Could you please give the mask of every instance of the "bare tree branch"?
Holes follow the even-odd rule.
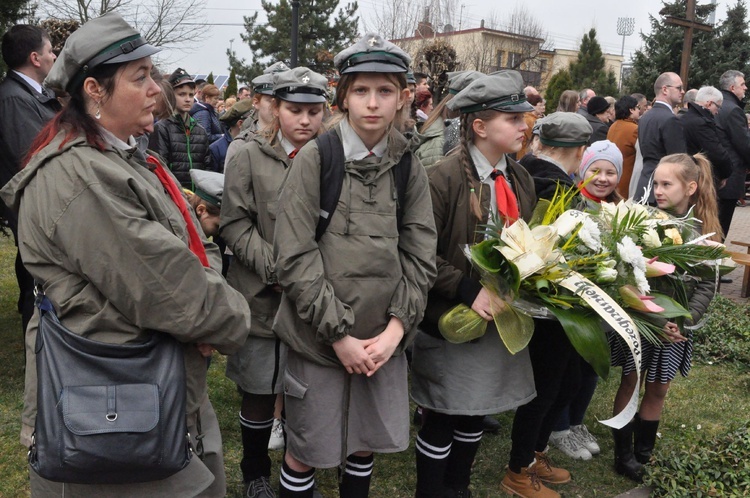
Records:
[[[51,19],[75,19],[82,23],[112,11],[116,11],[139,31],[150,44],[167,48],[174,47],[199,39],[208,30],[208,26],[199,24],[204,18],[203,8],[205,3],[198,0],[138,0],[137,4],[134,0],[100,0],[95,4],[90,0],[40,0],[40,9]],[[189,44],[180,48],[187,49],[191,48]]]

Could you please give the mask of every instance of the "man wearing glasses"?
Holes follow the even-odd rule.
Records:
[[[696,91],[695,102],[689,102],[687,112],[681,118],[686,140],[687,152],[692,155],[701,152],[705,154],[712,164],[714,182],[717,189],[723,187],[732,172],[732,161],[721,140],[715,119],[723,105],[724,97],[719,90],[711,86],[705,86]]]
[[[676,73],[668,72],[661,74],[656,80],[654,87],[656,97],[653,108],[640,119],[638,129],[638,138],[643,158],[643,167],[636,190],[631,193],[635,200],[640,200],[644,195],[651,182],[651,178],[656,167],[662,157],[676,153],[683,153],[687,151],[683,129],[681,122],[673,112],[674,107],[681,103],[684,93],[681,79]],[[648,199],[650,203],[654,204],[654,195],[652,190]]]
[[[724,187],[718,191],[719,220],[725,235],[728,233],[736,205],[738,200],[743,200],[745,195],[745,182],[746,172],[750,158],[750,134],[744,112],[744,104],[742,100],[745,96],[746,88],[744,74],[734,70],[728,70],[720,78],[720,87],[724,98],[722,106],[716,118],[720,133],[725,137],[725,145],[732,161],[732,172]]]

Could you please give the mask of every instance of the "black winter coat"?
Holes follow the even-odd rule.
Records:
[[[643,159],[643,168],[636,189],[635,200],[640,200],[645,187],[648,186],[655,169],[661,159],[665,156],[675,153],[685,153],[687,149],[681,120],[677,118],[668,104],[659,101],[638,121],[638,139]],[[650,195],[649,202],[654,202],[653,190]]]
[[[732,172],[732,161],[720,137],[714,117],[709,110],[691,102],[686,113],[681,116],[688,154],[693,155],[700,152],[705,154],[712,163],[714,180],[717,185],[723,180],[729,177]]]
[[[544,199],[551,200],[554,195],[559,183],[563,187],[569,187],[575,184],[572,178],[568,175],[557,165],[541,158],[528,154],[519,161],[529,173],[533,177],[536,195],[538,199]]]
[[[23,160],[29,151],[29,147],[39,132],[55,115],[61,108],[52,91],[49,96],[43,95],[35,90],[25,81],[13,71],[9,71],[5,79],[0,84],[0,187],[4,186],[19,170]]]
[[[750,165],[750,133],[747,126],[747,120],[744,113],[744,104],[730,91],[722,90],[724,100],[716,120],[719,129],[732,162],[732,173],[723,189],[719,190],[718,197],[722,199],[735,200],[743,197],[745,190],[745,180],[746,170]]]
[[[167,119],[157,122],[154,130],[149,139],[149,148],[160,155],[180,182],[183,187],[192,189],[192,184],[189,171],[194,168],[215,171],[211,155],[209,151],[209,140],[205,130],[193,118],[189,118],[187,126],[179,115],[175,115]]]
[[[598,141],[605,140],[607,139],[607,135],[609,128],[609,124],[603,122],[598,118],[596,116],[592,115],[585,111],[578,113],[584,116],[592,127],[592,133],[587,144],[590,145]]]

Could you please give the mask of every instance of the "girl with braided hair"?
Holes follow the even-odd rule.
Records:
[[[437,256],[438,278],[429,294],[425,316],[414,344],[412,368],[412,399],[425,410],[424,421],[416,441],[417,481],[416,497],[468,497],[471,466],[482,437],[482,421],[484,416],[510,410],[526,403],[535,396],[533,375],[527,350],[511,355],[502,343],[492,320],[492,311],[505,305],[481,286],[478,275],[462,252],[462,245],[480,243],[482,226],[495,219],[500,225],[520,219],[530,220],[536,201],[533,180],[526,170],[507,155],[518,151],[522,144],[525,129],[524,114],[533,108],[525,100],[521,75],[514,70],[501,73],[476,79],[452,99],[448,107],[461,113],[461,144],[459,150],[434,166],[429,172],[433,210],[438,236]],[[445,312],[463,302],[489,323],[487,333],[475,341],[454,345],[444,340],[438,329],[438,321]]]

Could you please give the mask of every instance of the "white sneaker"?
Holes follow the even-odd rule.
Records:
[[[572,433],[571,430],[566,430],[562,431],[556,431],[551,433],[549,443],[555,446],[565,454],[573,459],[590,460],[592,455],[585,446],[581,444],[575,434]]]
[[[274,419],[271,435],[269,440],[268,449],[271,450],[278,450],[284,448],[284,436],[282,427],[280,419]]]
[[[576,426],[571,426],[570,430],[575,436],[582,445],[593,455],[599,454],[601,450],[597,442],[596,438],[592,435],[584,424]]]

